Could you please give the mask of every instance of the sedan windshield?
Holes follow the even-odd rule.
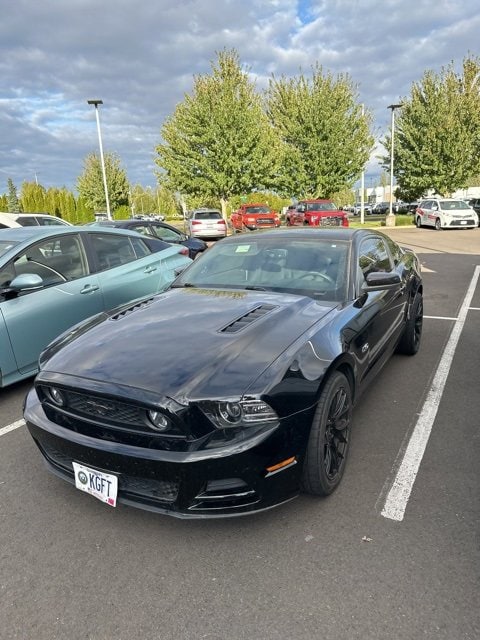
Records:
[[[193,263],[174,283],[173,287],[226,288],[277,291],[337,301],[342,299],[346,296],[348,243],[339,241],[301,239],[289,240],[257,237],[251,240],[245,239],[219,243],[208,250],[201,259]]]

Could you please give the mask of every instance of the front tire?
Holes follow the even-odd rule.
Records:
[[[421,294],[417,293],[412,304],[409,318],[408,318],[404,332],[397,347],[397,352],[406,355],[415,355],[419,349],[421,339],[423,324],[423,298]]]
[[[332,493],[338,486],[343,476],[349,444],[352,409],[352,392],[347,378],[340,372],[335,372],[329,377],[321,394],[313,420],[303,466],[302,487],[305,492],[319,496],[326,496]]]
[[[437,218],[435,221],[435,229],[439,231],[442,229],[441,224],[440,218]]]
[[[417,216],[415,221],[416,225],[416,227],[420,229],[422,227],[421,220],[420,216]]]

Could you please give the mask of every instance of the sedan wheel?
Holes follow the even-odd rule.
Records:
[[[441,224],[441,222],[439,218],[438,217],[435,221],[435,228],[436,230],[440,230],[442,229]]]
[[[421,228],[422,227],[421,220],[420,216],[417,216],[416,219],[416,226],[417,228]]]
[[[418,351],[421,339],[423,324],[423,298],[421,294],[417,293],[412,304],[409,318],[407,321],[404,332],[397,347],[397,352],[407,355],[415,355]]]
[[[352,409],[352,395],[350,386],[345,376],[339,372],[335,372],[328,380],[321,394],[313,420],[303,468],[302,486],[305,492],[316,495],[325,496],[333,492],[339,484],[344,472],[350,437],[350,428]]]

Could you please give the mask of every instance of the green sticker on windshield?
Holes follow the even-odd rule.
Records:
[[[235,252],[236,253],[242,253],[249,252],[250,250],[250,245],[240,245],[236,247]]]

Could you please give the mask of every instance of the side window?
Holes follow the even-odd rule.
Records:
[[[92,241],[93,247],[98,259],[100,270],[104,270],[125,264],[136,259],[137,257],[132,245],[130,237],[110,234],[91,233],[90,237]]]
[[[177,232],[165,227],[158,226],[154,226],[153,229],[157,237],[167,242],[177,242],[181,239],[181,235]]]
[[[29,216],[28,217],[24,217],[18,218],[17,222],[23,226],[38,226],[38,224],[34,216]]]
[[[388,272],[392,269],[392,265],[384,240],[381,238],[376,238],[372,237],[364,240],[361,244],[358,262],[360,282],[361,283],[368,273],[378,271]]]
[[[386,236],[386,242],[395,265],[399,264],[403,256],[403,253],[401,248],[395,243],[394,243],[390,237]]]
[[[151,254],[152,253],[148,247],[142,239],[138,238],[130,238],[137,258],[141,258]]]
[[[88,271],[87,262],[82,243],[78,235],[70,235],[53,238],[34,244],[14,259],[12,265],[15,276],[26,273],[41,276],[45,287],[55,285],[87,275]]]
[[[144,235],[151,235],[149,226],[140,224],[135,226],[130,227],[130,229],[135,231]]]

